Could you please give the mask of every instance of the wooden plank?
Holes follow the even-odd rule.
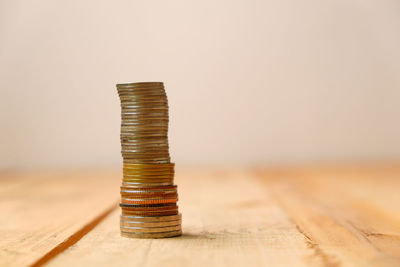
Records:
[[[13,174],[3,173],[0,179],[1,196],[0,201],[0,256],[0,266],[24,266],[32,264],[52,250],[61,244],[68,246],[68,244],[62,243],[87,226],[93,220],[115,204],[118,199],[119,186],[121,174],[117,172],[103,172],[99,173],[87,172],[74,173],[70,172],[55,172],[51,173]]]
[[[37,259],[48,259],[57,256],[47,264],[57,266],[127,265],[161,266],[227,266],[260,265],[291,266],[400,266],[400,168],[396,165],[386,167],[382,166],[302,168],[268,169],[256,172],[239,170],[219,171],[178,171],[176,180],[179,186],[180,204],[183,220],[184,235],[178,238],[155,240],[138,240],[119,237],[119,208],[115,210],[101,222],[105,213],[119,197],[120,173],[62,173],[8,176],[0,181],[0,213],[8,216],[0,216],[0,266],[16,266],[46,262]]]
[[[314,251],[308,248],[304,235],[298,231],[295,225],[281,208],[266,188],[247,172],[238,170],[226,171],[189,171],[185,172],[177,170],[177,181],[180,197],[180,208],[183,215],[184,236],[176,238],[152,240],[130,239],[120,237],[119,228],[119,217],[120,211],[116,211],[76,244],[49,262],[49,266],[164,266],[264,266],[318,266],[321,262],[319,258],[313,258]]]
[[[399,193],[400,185],[399,176],[400,172],[398,168],[367,168],[301,168],[291,171],[286,170],[260,173],[267,186],[272,190],[277,201],[282,205],[299,229],[305,236],[309,245],[327,266],[400,266],[400,202]]]

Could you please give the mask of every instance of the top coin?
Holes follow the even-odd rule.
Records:
[[[159,86],[163,86],[163,82],[137,82],[135,83],[126,83],[116,84],[117,88],[130,87],[144,87]]]

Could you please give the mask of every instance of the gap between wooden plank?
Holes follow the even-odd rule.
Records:
[[[117,202],[103,212],[98,216],[91,221],[82,228],[73,234],[68,238],[48,252],[32,264],[31,263],[30,267],[38,267],[42,266],[55,257],[76,243],[83,237],[87,234],[92,230],[101,222],[113,211],[118,208],[118,202]]]

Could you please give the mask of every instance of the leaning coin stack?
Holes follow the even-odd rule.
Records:
[[[121,205],[122,212],[120,223],[121,235],[125,237],[138,238],[160,238],[177,236],[181,235],[181,215],[178,211],[177,200],[178,202],[177,186],[173,184],[174,176],[174,163],[170,162],[168,139],[168,103],[163,83],[159,82],[143,82],[137,83],[117,84],[117,89],[121,102],[121,142],[123,161],[123,179],[121,189]]]

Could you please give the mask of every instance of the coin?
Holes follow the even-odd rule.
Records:
[[[123,87],[117,87],[117,92],[131,92],[134,94],[136,94],[140,92],[144,92],[153,91],[157,90],[165,94],[165,91],[163,86],[158,86],[144,87],[138,87],[127,86]]]
[[[152,168],[161,169],[173,169],[175,165],[174,163],[169,163],[165,164],[161,164],[154,166],[150,164],[126,164],[125,163],[124,168],[137,169],[154,169]]]
[[[148,227],[159,227],[176,226],[181,224],[181,220],[170,221],[156,222],[139,222],[135,221],[125,220],[121,218],[120,223],[121,226],[126,226]]]
[[[168,146],[164,145],[137,145],[134,144],[130,145],[122,145],[122,151],[144,152],[161,152],[168,153],[169,151]]]
[[[138,183],[154,184],[155,183],[165,183],[172,184],[173,182],[173,178],[169,179],[136,179],[129,179],[123,178],[124,183],[125,182]]]
[[[149,233],[143,234],[145,233],[140,234],[121,231],[121,236],[124,237],[132,238],[145,239],[150,238],[154,239],[159,238],[163,238],[176,237],[182,235],[182,231],[180,230],[176,231],[174,231],[159,233]]]
[[[178,208],[162,211],[138,211],[126,210],[126,209],[121,207],[121,214],[124,216],[143,216],[147,217],[152,216],[170,216],[177,215],[178,213]]]
[[[173,179],[174,175],[172,172],[171,174],[161,175],[133,175],[123,174],[123,177],[127,179],[142,179],[140,178],[149,179]]]
[[[146,187],[142,188],[132,188],[125,186],[121,186],[120,188],[121,194],[122,192],[131,193],[135,193],[139,194],[141,193],[145,194],[156,193],[176,193],[177,191],[176,187],[172,186],[162,186],[158,188],[151,187],[147,188]]]
[[[122,186],[120,187],[129,188],[154,188],[165,187],[174,186],[173,184],[169,183],[142,183],[126,182],[122,181]]]
[[[182,219],[182,215],[180,214],[172,216],[155,216],[151,217],[135,216],[127,216],[121,215],[121,218],[127,219],[144,222],[150,222],[167,221],[180,220]]]
[[[173,205],[171,206],[169,205],[170,203],[168,203],[162,206],[157,206],[155,207],[149,204],[148,205],[144,204],[142,205],[134,204],[130,204],[120,203],[120,206],[123,211],[128,212],[158,212],[177,211],[178,207],[177,207],[176,203],[172,203]]]
[[[129,192],[123,191],[121,191],[121,198],[143,199],[152,199],[171,198],[178,198],[178,196],[177,192],[172,192],[166,193],[160,192],[142,193],[144,192],[136,193]]]
[[[124,94],[134,94],[134,96],[141,95],[148,95],[152,93],[156,93],[160,94],[165,95],[165,92],[163,88],[159,87],[158,88],[154,87],[156,88],[121,88],[117,90],[119,95]]]
[[[144,185],[139,188],[138,187],[134,185],[132,187],[131,183],[123,182],[121,186],[121,189],[128,190],[142,190],[146,191],[147,190],[151,191],[158,190],[177,190],[177,186],[175,185],[169,185],[151,186],[146,186],[146,184],[142,184]]]
[[[123,173],[122,184],[120,188],[121,200],[120,206],[122,215],[120,220],[121,236],[135,238],[157,238],[177,236],[181,234],[181,216],[178,212],[178,197],[177,186],[173,184],[175,170],[174,165],[170,160],[168,138],[169,108],[163,82],[141,82],[134,83],[117,84],[117,90],[121,103],[121,126],[120,130],[121,152],[123,159]]]
[[[123,173],[123,177],[130,178],[172,178],[174,177],[174,173],[172,172],[173,173],[160,174],[156,173],[152,174],[128,174],[124,172]]]
[[[131,199],[121,198],[121,204],[135,204],[139,205],[158,204],[175,203],[179,200],[176,198],[168,198],[150,199]]]
[[[125,175],[131,176],[130,175],[134,176],[138,176],[142,175],[144,176],[148,176],[157,175],[155,176],[162,175],[166,175],[173,176],[175,172],[173,171],[175,170],[156,170],[158,169],[150,170],[141,170],[127,169],[123,169],[123,173],[125,177]]]
[[[161,164],[166,163],[170,161],[169,159],[167,160],[152,160],[154,161],[148,160],[129,160],[127,159],[123,161],[126,163],[141,163],[145,162],[143,163],[157,164]]]
[[[164,86],[164,83],[162,82],[136,82],[132,83],[132,82],[130,83],[122,83],[116,84],[117,89],[118,88],[125,87],[136,87],[159,86]]]
[[[127,226],[121,225],[123,226],[120,226],[121,231],[125,232],[142,233],[160,233],[164,232],[181,230],[181,226],[179,225],[172,226],[158,227],[143,227],[131,226]]]
[[[178,196],[177,192],[167,193],[159,193],[161,192],[155,193],[133,193],[125,192],[121,191],[121,199],[123,199],[127,201],[137,201],[144,200],[148,201],[155,200],[172,199],[176,199],[179,197]],[[158,204],[156,203],[145,203],[148,204]],[[136,203],[132,203],[130,204],[134,204]],[[170,202],[172,203],[173,202],[169,201]]]

